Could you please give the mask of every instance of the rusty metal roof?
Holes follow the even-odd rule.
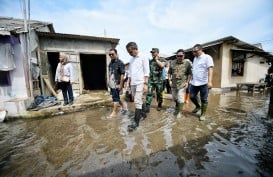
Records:
[[[114,38],[101,37],[91,36],[83,35],[69,34],[57,33],[41,32],[37,32],[38,36],[41,37],[58,38],[58,39],[62,38],[71,39],[75,39],[90,40],[95,41],[112,42],[110,43],[118,44],[118,43],[120,39]]]
[[[11,17],[4,17],[0,16],[0,35],[8,35],[11,33],[20,33],[25,32],[24,25],[24,21],[25,20]],[[45,31],[45,27],[48,27],[49,31],[54,33],[55,31],[53,27],[53,23],[48,22],[44,22],[35,20],[31,20],[27,22],[30,24],[30,28],[35,30],[38,31]]]

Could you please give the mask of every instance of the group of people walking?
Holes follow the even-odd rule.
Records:
[[[198,120],[202,121],[206,119],[206,114],[208,103],[208,97],[209,89],[212,88],[212,79],[214,63],[212,57],[209,55],[204,53],[200,44],[193,45],[192,51],[194,56],[193,63],[189,59],[185,59],[185,51],[182,49],[178,49],[176,53],[176,59],[169,63],[163,58],[159,56],[159,48],[152,48],[151,52],[152,58],[150,60],[139,53],[137,44],[134,42],[129,42],[126,46],[126,50],[131,57],[129,61],[129,66],[126,70],[124,63],[120,60],[116,49],[110,49],[108,54],[111,60],[108,66],[109,81],[108,85],[112,96],[113,104],[113,110],[110,115],[110,117],[117,117],[119,107],[121,108],[121,112],[126,113],[128,110],[125,100],[120,97],[124,87],[129,91],[132,96],[131,100],[134,100],[135,112],[134,119],[130,125],[128,125],[128,131],[134,131],[139,125],[140,120],[147,118],[146,114],[150,112],[150,108],[153,98],[156,97],[157,103],[157,110],[161,112],[163,100],[163,92],[166,87],[167,92],[172,94],[173,101],[175,102],[175,111],[174,113],[177,118],[181,118],[183,114],[183,108],[188,96],[195,106],[191,113],[198,113],[201,109],[201,114]],[[67,61],[67,57],[64,53],[60,53],[59,62],[56,72],[55,80],[59,87],[62,91],[64,100],[64,105],[73,104],[74,99],[71,84],[73,81],[73,71],[71,65]],[[198,94],[200,93],[201,105],[199,102]],[[143,102],[144,94],[146,92],[146,98]]]
[[[163,91],[167,85],[171,88],[167,88],[167,93],[172,93],[172,97],[175,103],[175,111],[174,113],[177,118],[182,118],[183,107],[188,94],[190,94],[190,98],[196,108],[191,113],[196,113],[201,110],[200,120],[203,121],[206,117],[206,113],[208,102],[208,94],[209,90],[212,86],[213,60],[211,56],[204,53],[200,44],[195,45],[192,50],[194,57],[193,64],[189,59],[185,59],[185,51],[182,49],[177,50],[176,55],[176,60],[169,63],[163,58],[159,57],[159,48],[152,48],[151,53],[153,59],[146,58],[139,53],[137,44],[134,42],[129,42],[126,46],[127,51],[131,57],[129,64],[127,86],[130,90],[134,98],[135,111],[134,120],[128,127],[128,131],[134,131],[139,125],[140,120],[147,118],[146,114],[150,112],[150,108],[153,98],[156,97],[157,101],[157,110],[161,112],[163,99]],[[122,89],[122,85],[124,85],[124,76],[125,72],[124,65],[118,57],[116,49],[110,49],[109,54],[111,61],[108,67],[109,79],[109,84],[111,91],[113,102],[114,103],[113,110],[110,116],[112,117],[117,115],[117,110],[119,104],[123,112],[127,112],[127,106],[120,98],[119,94]],[[198,100],[198,93],[200,92],[201,106]],[[146,98],[143,102],[144,93],[146,93]],[[168,68],[166,73],[165,68]]]

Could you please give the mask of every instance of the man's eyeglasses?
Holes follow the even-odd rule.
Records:
[[[181,58],[185,55],[176,55],[176,57]]]
[[[134,51],[132,50],[128,50],[127,51],[129,54],[133,54]]]
[[[200,50],[194,50],[191,52],[196,53]]]
[[[109,56],[114,56],[114,53],[109,53]]]

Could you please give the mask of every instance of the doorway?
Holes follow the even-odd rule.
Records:
[[[106,55],[96,54],[80,54],[80,62],[82,74],[83,84],[84,82],[83,89],[88,90],[107,90],[106,70]]]
[[[56,71],[59,61],[59,52],[47,52],[48,60],[48,72],[49,70],[48,75],[50,76],[48,76],[50,81],[54,82],[55,81],[55,77]]]

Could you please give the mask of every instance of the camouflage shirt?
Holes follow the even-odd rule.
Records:
[[[160,66],[159,67],[155,59],[153,59],[149,61],[150,70],[149,81],[151,83],[163,83],[163,77],[162,75],[164,66],[162,69]],[[164,58],[159,58],[159,61],[165,66],[166,61],[165,60]]]
[[[180,89],[184,87],[183,86],[187,81],[188,80],[188,76],[192,74],[191,69],[191,63],[187,61],[184,61],[187,59],[184,59],[182,63],[178,63],[177,60],[174,60],[171,64],[168,73],[169,74],[171,75],[171,79],[173,84],[173,87]],[[177,75],[178,77],[178,78],[176,77]]]

